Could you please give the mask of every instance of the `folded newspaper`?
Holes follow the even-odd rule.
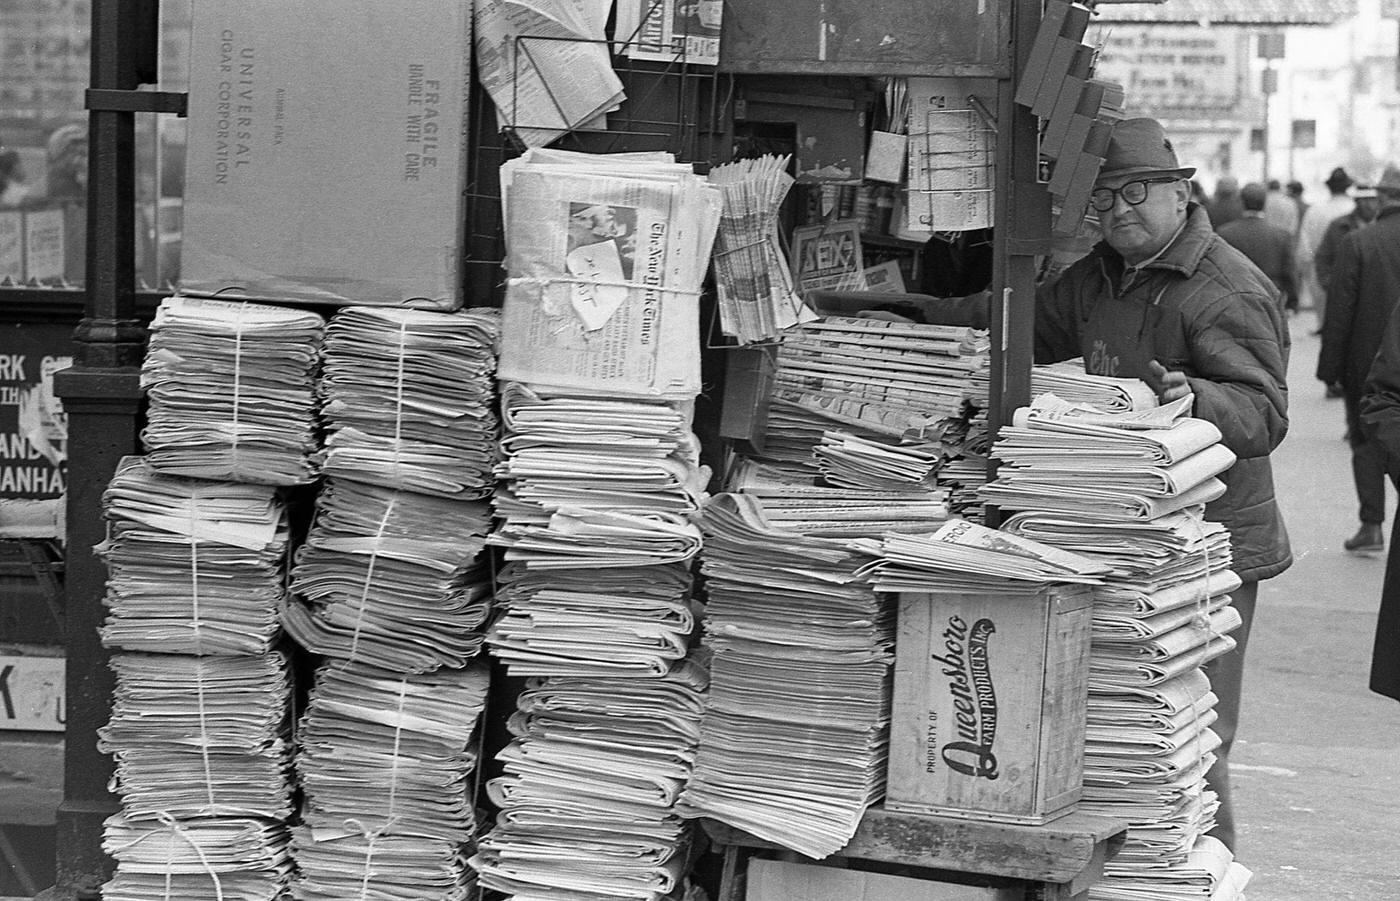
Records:
[[[673,164],[630,161],[625,175],[616,163],[602,160],[597,170],[584,162],[527,164],[512,170],[506,190],[507,283],[499,373],[502,379],[619,397],[642,396],[688,399],[699,393],[699,293],[708,265],[722,206],[719,190],[699,176],[675,171]]]
[[[1049,583],[1101,584],[1111,567],[1088,557],[961,519],[951,519],[930,536],[887,533],[880,542],[864,540],[860,545],[879,560],[864,568],[880,591],[930,593],[988,590],[1032,592]]]

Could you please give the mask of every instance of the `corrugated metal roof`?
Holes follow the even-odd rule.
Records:
[[[1269,25],[1327,25],[1356,15],[1357,0],[1169,0],[1154,2],[1118,2],[1113,0],[1102,0],[1096,6],[1096,23],[1143,23]]]

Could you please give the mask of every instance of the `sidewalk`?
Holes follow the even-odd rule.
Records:
[[[1367,677],[1385,559],[1347,555],[1340,545],[1358,527],[1341,400],[1324,398],[1324,386],[1313,377],[1320,339],[1309,334],[1315,323],[1310,311],[1292,320],[1293,351],[1290,363],[1290,434],[1273,457],[1276,483],[1293,544],[1295,564],[1288,572],[1262,584],[1247,660],[1241,721],[1232,762],[1238,822],[1237,857],[1256,874],[1247,891],[1251,901],[1383,901],[1400,898],[1400,703],[1368,691]]]

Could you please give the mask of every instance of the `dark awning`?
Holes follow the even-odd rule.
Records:
[[[1262,26],[1305,25],[1329,25],[1356,15],[1356,0],[1145,0],[1126,2],[1119,0],[1100,0],[1095,6],[1097,13],[1094,21],[1102,23],[1224,24]]]

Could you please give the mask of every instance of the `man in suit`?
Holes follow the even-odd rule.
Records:
[[[1296,290],[1293,234],[1267,222],[1263,212],[1267,196],[1265,185],[1250,182],[1240,190],[1244,211],[1241,217],[1218,226],[1216,230],[1220,237],[1242,252],[1274,283],[1285,300],[1285,307],[1290,310],[1296,309]]]
[[[1328,284],[1328,308],[1316,376],[1326,384],[1342,384],[1355,486],[1358,494],[1360,529],[1342,544],[1351,553],[1370,554],[1384,550],[1383,525],[1386,504],[1385,449],[1360,422],[1360,403],[1368,375],[1400,295],[1400,168],[1389,164],[1375,187],[1380,205],[1374,223],[1348,232],[1339,243],[1335,265]]]

